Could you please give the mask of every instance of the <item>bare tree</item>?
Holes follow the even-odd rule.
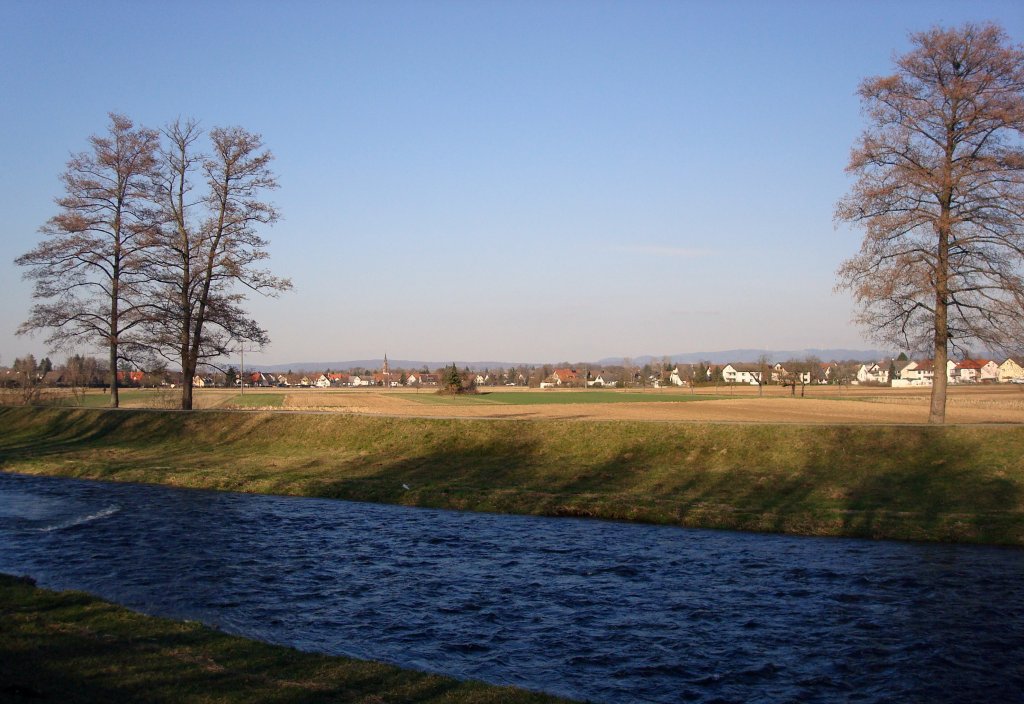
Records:
[[[18,400],[23,405],[30,405],[39,402],[41,391],[41,376],[34,355],[30,354],[25,357],[15,359],[12,369],[15,375],[18,392]]]
[[[1024,288],[1024,147],[1024,49],[1010,44],[999,26],[967,24],[957,29],[936,28],[910,36],[915,48],[896,60],[896,74],[865,79],[858,90],[869,124],[852,151],[847,171],[858,178],[850,193],[837,205],[836,220],[855,224],[866,230],[860,252],[840,266],[838,288],[851,290],[859,309],[857,318],[876,339],[912,349],[932,349],[935,370],[945,369],[949,350],[961,351],[974,342],[995,350],[1020,333]],[[929,423],[944,423],[947,377],[937,372],[932,389]]]
[[[64,373],[65,381],[69,387],[76,405],[82,405],[85,392],[88,387],[96,384],[103,371],[100,367],[100,363],[94,357],[87,357],[79,354],[75,354],[68,357],[64,365]]]
[[[757,382],[758,388],[758,395],[763,397],[763,386],[771,380],[772,365],[770,358],[765,354],[760,355],[755,363],[758,369],[753,375]]]
[[[55,348],[68,348],[82,342],[108,348],[112,408],[119,405],[117,366],[130,346],[129,333],[145,319],[141,296],[144,277],[142,264],[147,234],[153,223],[149,197],[149,180],[155,165],[158,134],[150,129],[136,128],[128,117],[111,113],[107,136],[90,136],[91,151],[73,155],[61,177],[66,194],[55,201],[61,210],[40,229],[46,238],[34,249],[16,259],[17,264],[28,268],[24,277],[35,281],[30,318],[18,328],[19,335],[49,328],[48,344]]]
[[[195,121],[178,121],[165,128],[161,172],[154,188],[163,212],[164,225],[155,243],[149,269],[154,286],[153,304],[158,313],[150,325],[151,346],[164,356],[180,363],[183,375],[181,408],[192,409],[193,379],[198,367],[230,352],[235,344],[250,343],[258,348],[268,341],[267,333],[241,308],[248,290],[271,296],[291,288],[291,282],[256,266],[267,257],[267,241],[258,234],[257,226],[272,224],[279,218],[274,206],[260,199],[263,192],[278,187],[269,166],[272,156],[257,135],[237,127],[212,129],[209,134],[210,155],[199,153],[199,142],[204,134]],[[202,193],[195,194],[195,178],[201,179]]]

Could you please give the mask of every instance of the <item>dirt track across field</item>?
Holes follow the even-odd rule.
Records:
[[[715,400],[695,400],[688,391],[652,390],[647,392],[661,400],[602,403],[566,403],[564,397],[552,404],[508,405],[501,403],[501,395],[518,391],[499,389],[487,396],[436,403],[430,391],[421,390],[422,399],[408,392],[372,390],[295,390],[286,394],[283,410],[315,410],[382,415],[428,417],[534,419],[564,419],[765,423],[880,424],[907,424],[926,423],[928,414],[929,394],[927,389],[837,389],[833,387],[807,388],[805,398],[791,396],[789,390],[772,388],[759,395],[754,388],[719,389],[701,389],[695,396],[726,396]],[[1024,423],[1024,386],[1008,385],[996,387],[951,387],[947,408],[947,422],[968,424],[989,423]],[[551,394],[585,394],[590,392],[553,390]],[[665,402],[666,395],[679,397],[679,402]]]

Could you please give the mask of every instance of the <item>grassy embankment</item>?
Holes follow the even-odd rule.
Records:
[[[401,669],[385,664],[307,653],[230,636],[192,622],[182,623],[146,616],[78,592],[55,592],[34,588],[30,582],[0,575],[0,702],[50,701],[69,704],[122,702],[334,702],[462,704],[534,703],[563,701],[548,696]]]
[[[985,427],[737,425],[606,422],[458,420],[257,412],[108,411],[85,409],[0,408],[0,469],[5,471],[264,493],[288,494],[483,511],[622,519],[689,526],[824,535],[1024,545],[1024,426]]]

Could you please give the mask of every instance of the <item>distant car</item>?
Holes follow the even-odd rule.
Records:
[[[1019,384],[1024,384],[1024,377],[1018,377],[1011,379],[1010,383]]]

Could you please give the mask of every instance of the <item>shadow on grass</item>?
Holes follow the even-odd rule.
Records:
[[[822,535],[1024,544],[1024,501],[1019,466],[1009,473],[992,466],[985,431],[948,429],[778,428],[747,432],[747,445],[725,428],[704,436],[685,432],[670,442],[649,437],[617,442],[611,451],[581,456],[568,451],[561,462],[557,448],[526,434],[514,439],[485,438],[411,457],[374,456],[356,478],[342,467],[335,478],[308,484],[304,491],[324,497],[488,511],[626,519],[691,526]],[[800,444],[798,451],[779,454],[770,446],[775,442]],[[1013,443],[1024,457],[1021,432],[1013,433]]]

